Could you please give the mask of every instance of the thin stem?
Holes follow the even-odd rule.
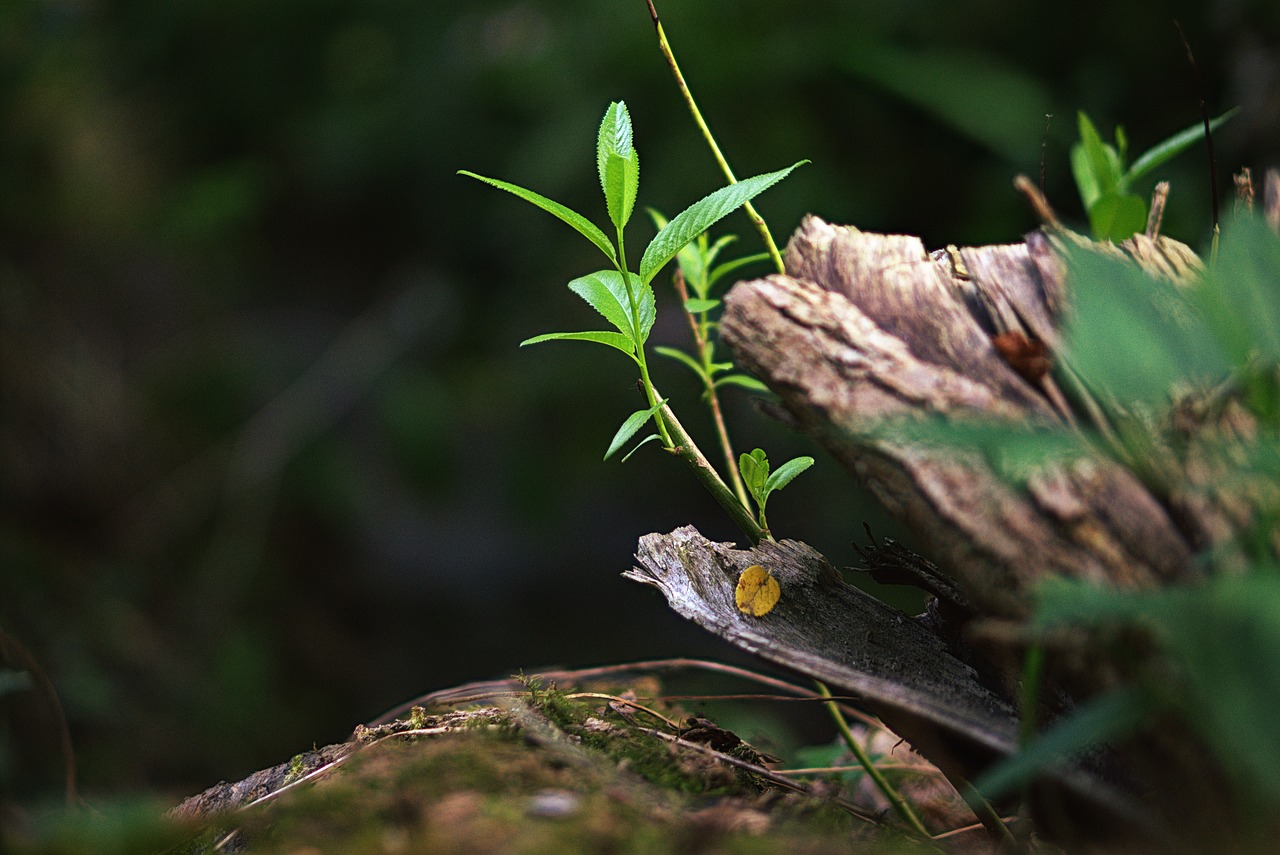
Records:
[[[714,157],[730,184],[734,184],[738,181],[715,140],[697,105],[677,63],[652,0],[646,0],[657,35],[660,48],[675,78],[678,87],[695,122],[711,150]],[[750,202],[746,202],[743,207],[766,247],[779,273],[785,273],[785,266],[781,255],[765,221]]]
[[[734,491],[744,508],[750,509],[749,499],[737,465],[710,369],[711,355],[705,330],[692,313],[685,311],[702,365],[704,385],[717,436]],[[682,307],[689,301],[688,292],[682,271],[677,270],[674,277],[674,284]]]
[[[664,405],[658,412],[661,417],[658,425],[669,432],[674,442],[667,447],[690,467],[695,476],[712,495],[732,520],[755,546],[768,537],[746,507],[739,501],[685,430],[669,406]],[[655,403],[661,399],[656,389],[649,387]]]
[[[819,694],[826,700],[825,704],[843,738],[856,759],[897,812],[908,825],[923,838],[930,839],[930,834],[912,808],[889,782],[872,762],[865,750],[852,732],[846,720],[825,684],[815,681]]]

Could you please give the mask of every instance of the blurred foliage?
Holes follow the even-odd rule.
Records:
[[[625,97],[642,132],[649,205],[672,211],[720,182],[667,77],[644,6],[540,0],[469,3],[8,0],[0,6],[0,466],[0,629],[23,643],[55,685],[70,721],[84,791],[92,796],[143,790],[182,795],[277,761],[430,687],[527,666],[722,650],[639,588],[617,582],[638,534],[694,522],[711,536],[733,537],[730,526],[673,461],[600,465],[599,436],[636,405],[635,390],[562,351],[517,352],[516,342],[563,322],[565,283],[594,251],[564,228],[452,174],[459,167],[518,177],[566,204],[588,210],[599,189],[583,163],[602,107]],[[1077,108],[1109,127],[1122,120],[1139,151],[1198,117],[1194,85],[1168,18],[1179,17],[1206,76],[1211,109],[1243,106],[1217,140],[1222,168],[1276,164],[1280,122],[1280,7],[1271,2],[1173,3],[1157,12],[1134,0],[1040,9],[923,0],[809,4],[782,12],[762,0],[711,0],[659,9],[705,113],[741,175],[807,156],[814,161],[761,205],[780,238],[808,211],[869,229],[920,233],[930,245],[1013,240],[1035,223],[1009,185],[1015,172],[1038,173],[1045,113],[1051,113],[1044,178],[1049,199],[1078,222],[1067,154]],[[62,762],[52,715],[36,692],[0,695],[0,801],[61,792]],[[775,520],[778,529],[848,561],[863,521],[902,537],[823,459]],[[1192,240],[1209,227],[1205,168],[1188,155],[1160,175],[1174,182],[1164,230]],[[728,417],[740,446],[767,446],[783,459],[812,449],[754,414],[745,394],[729,390]],[[694,377],[670,364],[654,380],[675,399],[697,395]],[[683,345],[681,319],[671,310],[653,340]],[[589,397],[599,419],[563,418]]]

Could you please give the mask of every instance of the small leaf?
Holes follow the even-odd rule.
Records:
[[[1159,143],[1139,156],[1125,174],[1124,181],[1130,185],[1204,138],[1204,129],[1203,122],[1193,125]],[[1210,121],[1211,133],[1235,115],[1240,108],[1235,107]]]
[[[665,399],[654,406],[646,410],[637,411],[627,418],[620,427],[613,438],[604,456],[605,461],[631,438],[669,399]]]
[[[1090,210],[1099,198],[1115,191],[1122,177],[1123,168],[1115,149],[1103,142],[1094,125],[1084,112],[1080,111],[1078,115],[1080,142],[1072,148],[1071,156],[1073,172],[1085,208]]]
[[[620,461],[624,463],[642,446],[652,441],[661,441],[661,437],[655,433],[647,436],[633,447]]]
[[[654,347],[655,352],[661,355],[683,363],[691,369],[701,378],[705,380],[706,376],[702,366],[692,357],[683,351],[673,348],[662,346]]]
[[[656,317],[656,306],[652,290],[649,286],[642,287],[634,274],[628,274],[633,288],[638,290],[639,312],[641,327],[639,331],[634,330],[631,308],[631,295],[620,273],[616,271],[603,270],[571,281],[568,287],[586,301],[638,347],[644,343]]]
[[[770,254],[762,252],[732,260],[716,267],[712,270],[708,279],[708,291],[723,277],[736,270],[749,265],[768,260]]]
[[[793,459],[783,464],[766,479],[764,489],[766,495],[785,487],[797,476],[814,464],[814,458],[807,456],[802,456]]]
[[[1117,243],[1145,230],[1147,215],[1146,202],[1140,197],[1132,194],[1120,195],[1113,193],[1105,193],[1089,207],[1088,213],[1092,230],[1097,240],[1110,240]]]
[[[677,254],[679,250],[722,218],[790,174],[794,169],[808,161],[801,161],[785,169],[752,177],[717,190],[692,205],[669,222],[652,240],[643,254],[640,265],[640,279],[647,284],[660,269]]]
[[[684,308],[687,313],[694,314],[709,311],[720,305],[720,301],[715,299],[690,299],[684,302]]]
[[[769,474],[769,464],[766,454],[762,449],[756,448],[749,454],[741,454],[739,458],[739,471],[748,490],[756,499],[758,504],[762,502],[764,496],[763,489]]]
[[[635,348],[629,337],[620,333],[601,331],[586,332],[553,333],[536,336],[525,340],[520,343],[520,347],[554,340],[581,341],[595,342],[613,347],[635,359]]]
[[[770,391],[766,385],[757,379],[744,374],[733,374],[716,380],[714,385],[717,387],[724,385],[735,385],[752,391],[763,392]]]
[[[598,247],[610,261],[616,263],[616,251],[608,237],[602,231],[583,216],[563,205],[534,192],[510,183],[486,177],[464,170],[459,170],[458,174],[468,176],[513,194],[553,215],[572,227]]]
[[[599,129],[597,145],[597,162],[599,175],[610,218],[617,229],[621,230],[631,217],[638,187],[639,158],[633,146],[633,135],[630,117],[624,102],[613,102],[606,112]]]

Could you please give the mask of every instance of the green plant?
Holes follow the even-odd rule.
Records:
[[[649,405],[626,418],[607,447],[606,459],[623,447],[651,420],[657,431],[641,439],[635,448],[655,440],[683,459],[753,543],[767,535],[763,527],[751,514],[740,496],[735,496],[683,428],[651,380],[646,345],[656,318],[656,302],[651,282],[658,272],[692,241],[704,234],[713,224],[787,176],[805,160],[781,170],[732,183],[704,197],[661,226],[642,253],[637,273],[629,269],[624,232],[634,210],[639,181],[639,157],[634,145],[631,119],[624,102],[613,102],[606,111],[597,136],[596,156],[598,173],[616,243],[583,215],[525,188],[463,170],[463,174],[509,192],[556,216],[592,242],[613,266],[572,280],[567,286],[612,325],[614,330],[550,333],[527,339],[521,346],[555,340],[585,341],[607,346],[625,354],[638,368],[641,386]],[[694,309],[708,310],[705,290]]]
[[[1200,122],[1168,138],[1141,154],[1132,164],[1128,164],[1128,138],[1122,126],[1115,126],[1115,145],[1104,142],[1094,124],[1081,110],[1078,114],[1079,142],[1073,145],[1070,154],[1073,175],[1095,239],[1119,241],[1145,229],[1148,211],[1145,199],[1131,191],[1136,182],[1202,139],[1206,131]],[[1208,123],[1211,132],[1234,115],[1236,107]]]
[[[996,768],[979,784],[990,797],[1014,791],[1043,768],[1138,731],[1154,720],[1177,719],[1224,772],[1241,817],[1264,829],[1280,796],[1280,776],[1272,761],[1280,747],[1272,719],[1280,700],[1280,677],[1272,655],[1280,642],[1280,339],[1280,237],[1259,217],[1247,215],[1226,223],[1218,258],[1187,284],[1179,285],[1150,277],[1125,260],[1080,248],[1066,255],[1074,305],[1061,356],[1096,402],[1109,430],[1086,431],[1077,452],[1109,455],[1141,475],[1160,500],[1200,506],[1232,506],[1235,536],[1221,537],[1199,556],[1206,578],[1200,585],[1145,592],[1120,591],[1080,581],[1052,580],[1038,590],[1030,641],[1049,643],[1063,628],[1105,628],[1123,638],[1148,638],[1157,655],[1128,659],[1131,678],[1120,687],[1086,702],[1072,715],[1029,739],[1024,752]],[[1001,428],[988,426],[993,443]]]

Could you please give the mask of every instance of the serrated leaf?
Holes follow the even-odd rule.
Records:
[[[1092,230],[1097,240],[1109,240],[1117,243],[1145,230],[1147,215],[1147,206],[1142,198],[1132,194],[1120,195],[1113,193],[1105,193],[1089,207],[1088,213]]]
[[[744,453],[739,456],[739,471],[747,488],[759,504],[763,498],[763,488],[769,474],[769,464],[766,454],[762,449],[756,448],[750,454]]]
[[[654,350],[658,354],[680,362],[687,366],[697,375],[705,380],[705,374],[701,365],[692,357],[683,351],[673,348],[662,346],[654,347]]]
[[[611,262],[617,263],[616,250],[607,235],[583,216],[563,205],[525,188],[496,179],[490,178],[465,170],[459,170],[457,174],[470,177],[511,193],[551,214],[572,227],[598,247]]]
[[[640,263],[640,279],[647,284],[652,280],[653,276],[687,244],[722,218],[790,174],[793,170],[808,161],[800,161],[785,169],[753,177],[719,189],[695,203],[675,217],[654,238],[645,250]]]
[[[617,349],[635,359],[635,349],[629,337],[620,333],[604,331],[590,331],[588,332],[553,333],[532,337],[521,342],[519,347],[550,341],[564,340],[569,341],[584,341],[600,343]]]
[[[716,299],[690,299],[684,302],[685,311],[692,314],[709,311],[720,305],[720,301]]]
[[[585,300],[639,348],[646,340],[656,317],[656,303],[651,287],[641,285],[635,274],[628,274],[638,302],[640,325],[639,330],[634,329],[631,308],[631,297],[621,274],[616,271],[605,270],[577,278],[569,283],[569,288]]]
[[[1201,382],[1225,375],[1230,365],[1202,313],[1192,305],[1189,296],[1171,282],[1147,275],[1131,261],[1108,257],[1087,249],[1073,249],[1066,254],[1068,277],[1074,305],[1066,331],[1064,349],[1071,365],[1091,387],[1107,389],[1120,400],[1157,404],[1165,403],[1171,389],[1180,382]]]
[[[765,384],[753,377],[743,374],[733,374],[716,380],[714,385],[717,387],[724,385],[735,385],[752,391],[763,392],[768,392],[769,390]]]
[[[1131,184],[1204,138],[1204,130],[1203,121],[1191,126],[1159,143],[1140,155],[1129,168],[1124,177],[1125,182]],[[1210,131],[1214,131],[1237,113],[1240,108],[1236,106],[1210,121]]]
[[[631,438],[669,399],[665,399],[649,409],[636,411],[626,419],[615,434],[604,456],[605,461]]]
[[[637,191],[639,166],[638,155],[633,145],[633,134],[630,116],[624,102],[613,102],[606,112],[599,129],[597,145],[597,162],[600,181],[605,197],[610,218],[617,229],[621,230],[629,220],[633,210]]]
[[[767,495],[786,486],[797,476],[814,464],[814,458],[807,456],[801,456],[788,461],[772,472],[766,480],[764,486],[764,491]]]

